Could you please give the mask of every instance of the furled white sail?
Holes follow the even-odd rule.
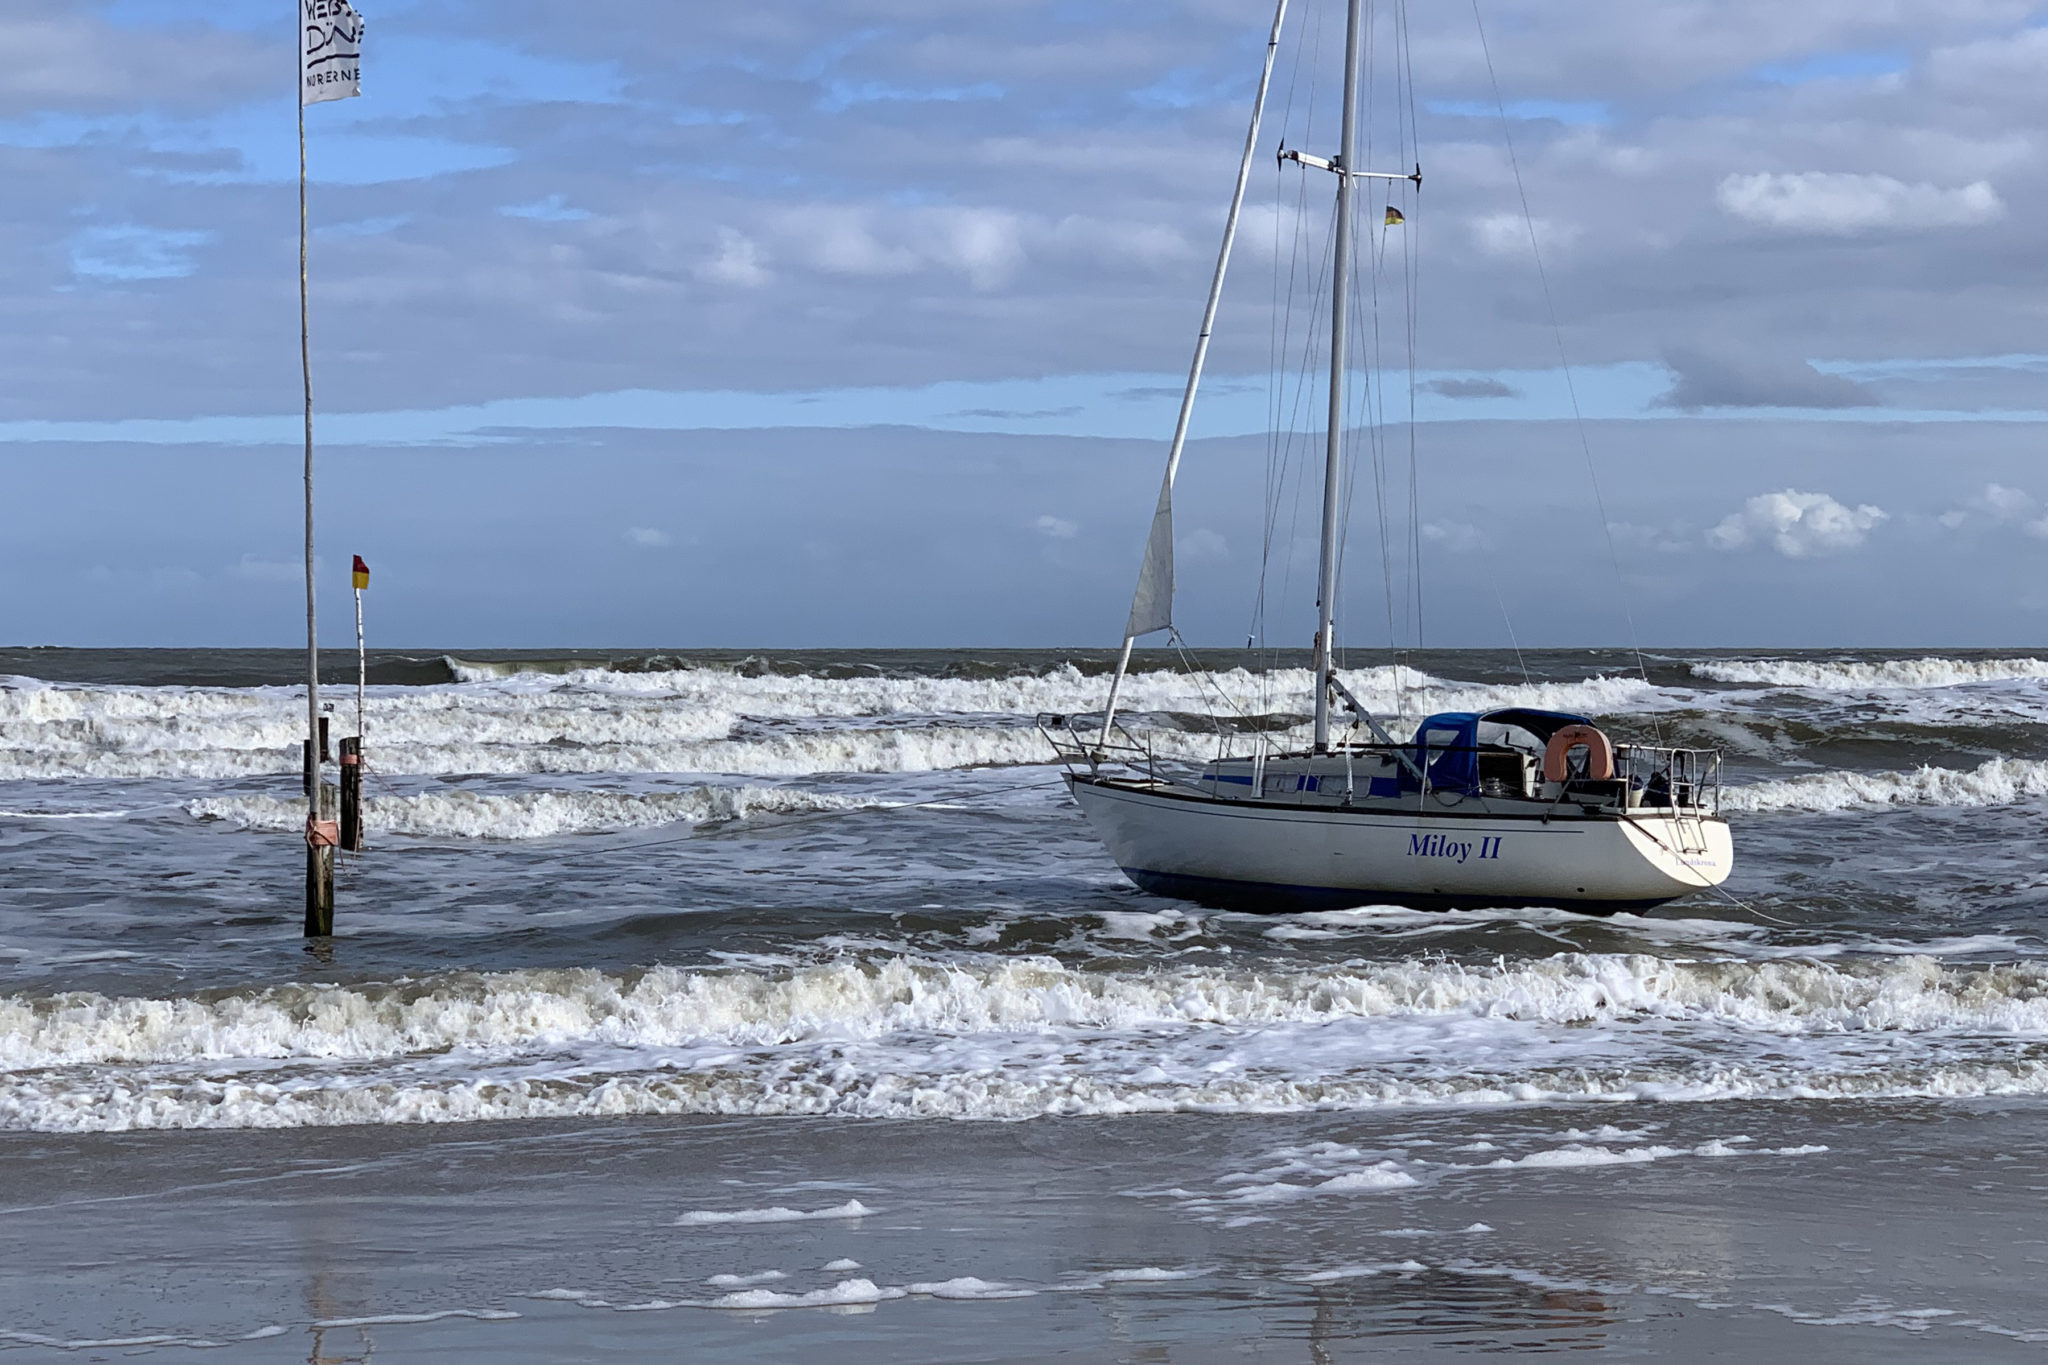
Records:
[[[1167,465],[1127,623],[1123,653],[1112,679],[1104,724],[1105,733],[1116,711],[1117,695],[1129,663],[1132,642],[1139,637],[1171,627],[1174,592],[1174,551],[1172,491],[1186,440],[1238,226],[1255,153],[1279,40],[1289,0],[1277,0],[1249,127],[1211,287],[1167,459]]]
[[[1171,475],[1162,485],[1150,531],[1125,634],[1128,640],[1171,627],[1174,592],[1174,542]]]

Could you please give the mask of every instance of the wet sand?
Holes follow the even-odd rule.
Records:
[[[986,1123],[694,1119],[0,1138],[0,1339],[21,1359],[114,1359],[149,1349],[224,1360],[715,1359],[1325,1361],[1465,1351],[1596,1350],[1619,1359],[1993,1360],[2036,1357],[2048,1339],[2044,1134],[2033,1114],[1993,1103],[1805,1106],[1725,1103],[1707,1106],[1599,1106],[1396,1115],[1191,1116]],[[700,1221],[740,1212],[844,1210],[851,1200],[867,1214],[775,1222]],[[878,1300],[789,1308],[764,1295]],[[705,1306],[751,1293],[752,1310]]]

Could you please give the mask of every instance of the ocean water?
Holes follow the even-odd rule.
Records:
[[[52,1360],[205,1351],[230,1359],[729,1358],[1239,1360],[1576,1349],[1634,1358],[2000,1359],[2048,1349],[2048,1128],[2048,652],[1432,653],[1354,662],[1351,689],[1389,716],[1517,703],[1589,712],[1616,736],[1720,747],[1738,868],[1725,893],[1602,920],[1555,912],[1228,914],[1146,896],[1122,881],[1067,799],[1034,717],[1100,706],[1108,656],[1085,652],[377,654],[366,701],[371,851],[342,860],[335,940],[300,939],[299,661],[285,652],[0,650],[0,1348]],[[1305,729],[1304,659],[1144,656],[1125,703],[1163,750],[1200,757],[1248,726]],[[337,734],[354,729],[353,659],[328,662]]]

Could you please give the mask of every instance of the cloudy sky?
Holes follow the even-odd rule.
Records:
[[[310,109],[313,347],[321,414],[323,608],[335,643],[346,635],[346,555],[374,564],[373,633],[390,645],[1112,644],[1123,619],[1269,22],[1270,0],[588,0],[365,0],[364,98]],[[2048,633],[2048,251],[2042,247],[2048,12],[2017,0],[1479,1],[1423,6],[1375,25],[1374,159],[1426,174],[1365,273],[1366,413],[1388,425],[1358,432],[1344,608],[1353,643],[1555,644],[2017,644]],[[295,9],[290,0],[8,0],[0,32],[0,639],[10,643],[288,645],[298,630]],[[1261,156],[1183,485],[1180,622],[1194,642],[1306,644],[1311,611],[1315,401],[1291,365],[1311,345],[1329,184]],[[1265,142],[1334,152],[1339,0],[1295,0]]]

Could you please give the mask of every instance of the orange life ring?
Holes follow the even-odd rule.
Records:
[[[1571,724],[1557,731],[1548,741],[1544,755],[1543,774],[1546,781],[1562,783],[1571,775],[1569,756],[1572,748],[1584,746],[1587,752],[1586,778],[1602,781],[1612,779],[1615,772],[1613,744],[1601,731],[1591,725]]]

